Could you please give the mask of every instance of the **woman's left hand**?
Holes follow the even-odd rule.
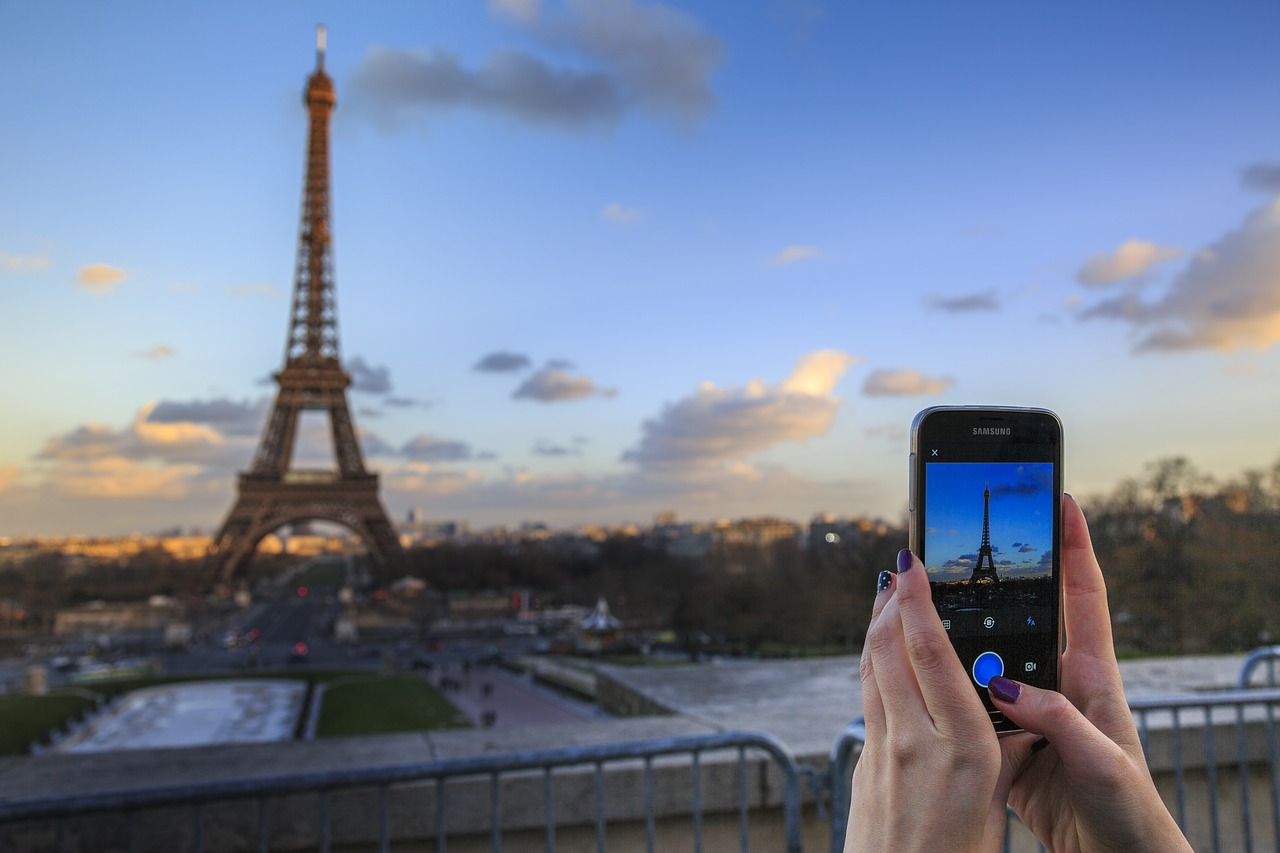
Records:
[[[898,574],[883,574],[861,660],[861,675],[866,742],[854,772],[845,852],[856,851],[997,851],[1003,843],[1011,770],[1002,766],[1001,748],[987,712],[954,651],[933,604],[926,571],[908,550],[899,553]]]

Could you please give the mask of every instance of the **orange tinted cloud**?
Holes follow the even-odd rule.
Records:
[[[102,294],[110,293],[116,285],[127,277],[125,270],[106,264],[98,263],[83,266],[77,271],[76,284],[81,288],[91,292]]]

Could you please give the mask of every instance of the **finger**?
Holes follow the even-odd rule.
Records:
[[[933,602],[930,586],[924,567],[909,551],[904,553],[910,560],[896,578],[896,590],[891,606],[896,605],[900,612],[905,647],[926,708],[939,729],[953,730],[960,727],[981,726],[990,732],[989,718],[943,627]],[[900,554],[900,566],[906,561]]]
[[[872,655],[866,648],[860,657],[860,669],[862,700],[862,710],[867,737],[881,737],[886,729],[884,705],[879,692]],[[870,625],[875,625],[893,592],[894,574],[886,571],[881,573],[877,580],[877,593],[873,607]]]
[[[1025,731],[1000,737],[999,742],[1002,758],[1002,764],[1000,776],[1000,784],[1007,791],[1022,772],[1028,761],[1042,748],[1048,744],[1047,738],[1033,733]]]
[[[870,657],[869,663],[878,697],[882,705],[885,718],[885,731],[892,729],[897,722],[909,722],[919,720],[926,711],[907,651],[898,601],[901,592],[903,574],[898,574],[892,580],[892,595],[886,595],[882,609],[868,632],[863,654]]]
[[[1062,541],[1063,553],[1063,609],[1068,648],[1073,652],[1114,661],[1114,651],[1105,582],[1093,549],[1087,523],[1079,506],[1070,495],[1064,495],[1062,511],[1063,531]]]
[[[893,592],[896,577],[894,573],[888,570],[880,572],[877,581],[877,590],[868,628],[875,624]]]
[[[1042,736],[1055,746],[1058,757],[1069,775],[1086,774],[1098,764],[1101,757],[1110,753],[1122,753],[1121,748],[1097,728],[1064,696],[1056,691],[1045,690],[998,676],[990,680],[989,692],[993,702],[1008,718],[1030,733]]]

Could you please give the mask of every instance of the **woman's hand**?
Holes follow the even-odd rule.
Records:
[[[1032,734],[1004,739],[1005,769],[1013,778],[1010,802],[1025,824],[1050,851],[1187,851],[1191,849],[1155,790],[1124,693],[1114,651],[1105,586],[1082,511],[1069,495],[1063,504],[1063,610],[1068,645],[1061,661],[1061,693],[1034,688],[999,677],[992,679],[988,689],[997,708],[1028,732],[1048,738],[1048,747],[1036,751]]]
[[[990,719],[950,643],[933,604],[926,571],[908,550],[899,553],[899,574],[883,572],[861,661],[861,672],[866,741],[854,771],[845,851],[997,851],[1005,833],[1005,805],[1011,777],[1008,766],[1002,773],[1001,750]]]

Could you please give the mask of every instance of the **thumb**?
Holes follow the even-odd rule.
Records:
[[[1095,761],[1102,755],[1120,749],[1091,722],[1061,693],[1024,684],[999,676],[991,678],[987,688],[995,706],[1011,720],[1027,731],[1042,736],[1055,746],[1060,759],[1068,770],[1086,770],[1085,764]]]

